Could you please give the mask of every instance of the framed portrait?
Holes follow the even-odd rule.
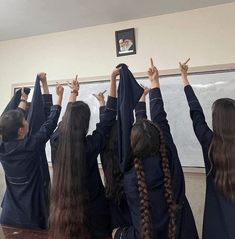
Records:
[[[133,28],[129,28],[131,29],[126,29],[118,31],[115,32],[116,46],[116,51],[117,57],[128,55],[136,54],[136,50],[135,35],[135,29]]]

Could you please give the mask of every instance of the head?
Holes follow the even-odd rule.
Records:
[[[22,139],[25,137],[28,132],[28,123],[25,119],[24,113],[22,111],[18,110],[10,110],[3,114],[0,119],[0,133],[4,142],[8,142],[13,140]]]
[[[122,183],[123,175],[120,169],[119,163],[118,152],[118,147],[117,149],[118,141],[117,128],[117,124],[115,124],[112,128],[111,130],[109,139],[103,151],[100,155],[103,169],[104,173],[105,184],[105,188],[106,196],[107,198],[115,201],[117,205],[120,205],[122,198],[123,200],[124,193]]]
[[[79,101],[73,103],[69,103],[59,127],[59,143],[55,161],[54,168],[51,195],[50,222],[51,226],[50,235],[50,239],[71,239],[76,238],[78,234],[80,238],[85,239],[90,238],[88,227],[87,209],[88,207],[89,197],[87,189],[86,166],[85,138],[89,128],[90,110],[86,103]]]
[[[149,157],[160,155],[162,167],[164,178],[165,199],[168,205],[169,222],[168,233],[168,239],[175,239],[176,235],[176,220],[177,206],[174,198],[170,170],[164,136],[159,126],[147,120],[143,120],[135,123],[132,129],[131,134],[131,142],[132,154],[134,158],[134,165],[136,173],[137,183],[139,194],[140,202],[141,222],[140,222],[142,234],[142,239],[152,238],[151,231],[151,222],[149,210],[149,200],[148,191],[145,179],[145,173],[142,165],[142,161]]]
[[[212,116],[213,138],[210,146],[209,153],[209,157],[213,163],[214,173],[214,180],[217,190],[224,194],[227,198],[235,202],[235,100],[227,98],[222,98],[217,100],[213,103],[212,110]]]

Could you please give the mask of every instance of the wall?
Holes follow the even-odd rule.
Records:
[[[0,93],[1,97],[0,110],[5,106],[11,94],[11,86],[13,83],[28,82],[32,82],[37,72],[44,71],[48,73],[49,80],[69,79],[78,73],[80,77],[86,77],[108,75],[114,66],[120,62],[124,62],[128,64],[133,72],[144,72],[148,66],[150,56],[156,57],[156,62],[159,69],[168,69],[177,68],[178,61],[191,57],[190,66],[199,66],[219,64],[235,63],[235,41],[235,3],[222,5],[172,14],[153,17],[92,27],[26,38],[0,42],[0,64],[1,68],[0,79]],[[192,205],[197,222],[198,229],[201,231],[205,184],[203,174],[186,173],[187,194]],[[132,27],[136,28],[137,55],[116,58],[115,50],[114,31]]]

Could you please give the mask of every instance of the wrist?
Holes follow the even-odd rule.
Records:
[[[72,90],[71,90],[70,94],[71,92],[71,95],[75,95],[78,96],[78,90],[74,90],[76,89]]]

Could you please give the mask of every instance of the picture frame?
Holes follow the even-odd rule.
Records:
[[[117,57],[123,56],[136,54],[136,50],[135,33],[135,29],[133,28],[128,28],[130,29],[118,30],[120,31],[115,31],[116,49],[116,53]]]

